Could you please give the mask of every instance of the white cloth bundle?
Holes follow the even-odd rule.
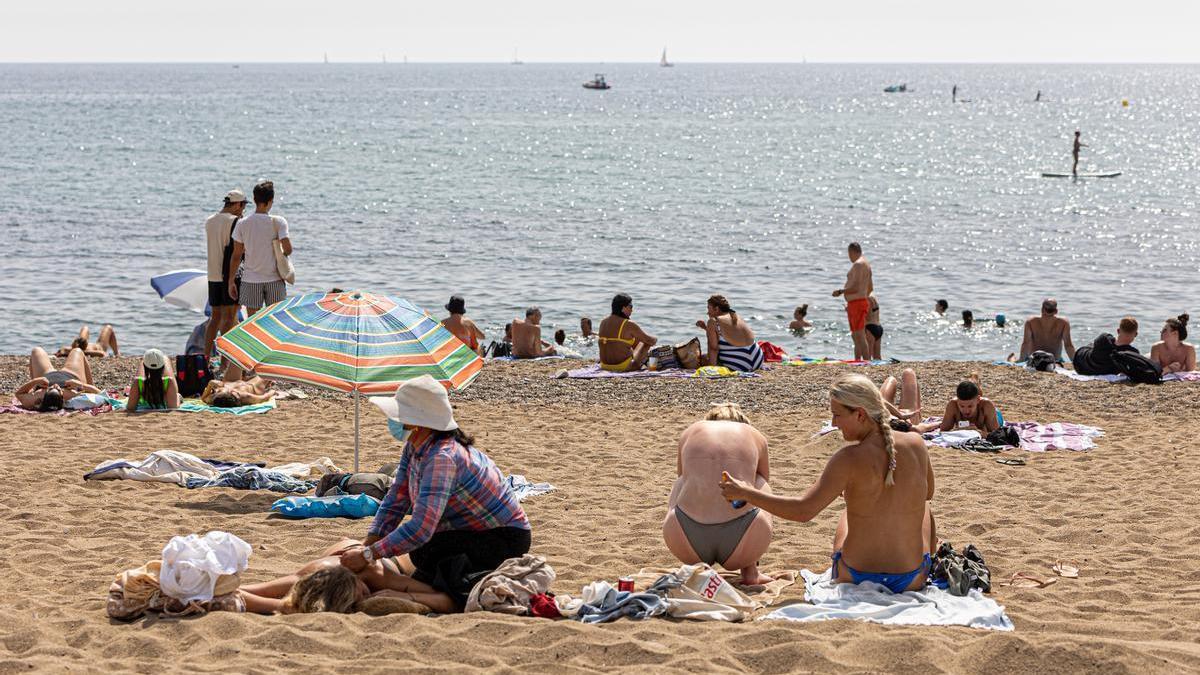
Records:
[[[212,600],[219,577],[226,575],[237,575],[246,569],[252,550],[250,545],[233,534],[221,531],[210,531],[203,538],[195,534],[173,537],[162,550],[162,565],[159,580],[163,594],[186,603]]]

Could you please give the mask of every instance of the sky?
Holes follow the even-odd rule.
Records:
[[[1071,62],[1200,62],[1200,0],[766,0],[611,0],[600,4],[571,0],[375,0],[208,0],[199,3],[180,0],[0,0],[0,62],[318,62],[327,53],[331,62],[378,61],[385,54],[390,61],[435,62],[501,62],[513,59],[514,49],[525,62],[646,62],[656,60],[665,46],[675,62]]]

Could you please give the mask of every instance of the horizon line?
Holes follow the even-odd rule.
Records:
[[[494,65],[661,65],[656,60],[564,61],[521,60],[519,64],[501,60],[475,61],[404,60],[383,62],[379,60],[290,60],[282,61],[260,60],[220,61],[190,60],[164,61],[136,60],[53,61],[25,61],[0,59],[0,65],[252,65]],[[926,60],[899,61],[812,60],[796,60],[775,61],[737,61],[703,60],[671,61],[672,66],[695,64],[700,65],[1200,65],[1200,61],[972,61]]]

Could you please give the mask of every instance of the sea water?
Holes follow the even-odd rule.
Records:
[[[276,182],[275,212],[289,220],[298,282],[289,293],[356,287],[409,299],[439,317],[450,294],[465,295],[469,314],[493,337],[529,304],[542,307],[546,335],[558,326],[577,334],[580,315],[602,319],[616,291],[634,296],[636,320],[650,333],[675,341],[695,335],[709,294],[723,293],[758,334],[797,355],[849,356],[843,301],[829,295],[845,281],[847,242],[859,240],[872,264],[885,333],[883,355],[903,359],[993,359],[1019,348],[1023,318],[1036,312],[1043,297],[1055,295],[1079,346],[1130,313],[1142,322],[1141,348],[1155,340],[1164,318],[1197,308],[1200,111],[1200,70],[1197,66],[877,65],[728,65],[680,63],[670,70],[647,64],[501,65],[0,65],[0,353],[66,344],[80,324],[112,323],[131,354],[152,346],[179,352],[199,315],[163,304],[149,284],[150,276],[181,268],[205,269],[204,221],[231,187],[249,191],[259,177]],[[1082,170],[1120,170],[1119,179],[1077,181],[1040,178],[1041,171],[1069,171],[1072,132],[1083,132]],[[787,331],[793,307],[806,302],[816,328],[802,337]],[[579,86],[599,71],[614,88],[594,92]],[[948,319],[930,316],[939,297],[951,304]],[[964,331],[958,316],[972,309],[977,325]],[[908,83],[908,94],[884,94],[885,85]],[[987,320],[999,312],[1010,318],[1004,329]]]

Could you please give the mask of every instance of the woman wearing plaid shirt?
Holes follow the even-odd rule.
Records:
[[[386,588],[443,614],[461,610],[474,582],[509,558],[522,556],[531,548],[530,525],[523,510],[493,461],[473,446],[473,438],[458,428],[444,387],[428,375],[402,384],[394,398],[376,397],[371,399],[388,417],[389,432],[405,445],[393,482],[362,544],[341,552],[341,564],[360,575],[370,588]]]

